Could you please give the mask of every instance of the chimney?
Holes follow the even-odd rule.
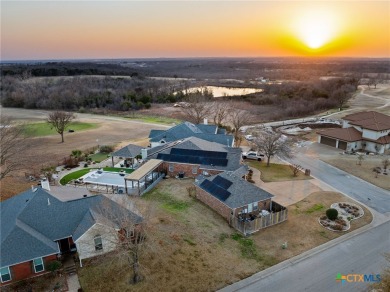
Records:
[[[147,157],[147,149],[141,149],[141,155],[143,160],[145,160]]]
[[[46,190],[49,191],[50,191],[50,186],[49,182],[47,178],[44,178],[41,182],[41,187]]]
[[[208,119],[206,118],[204,118],[204,125],[208,125]]]

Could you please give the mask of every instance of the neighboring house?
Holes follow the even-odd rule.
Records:
[[[287,218],[287,209],[284,207],[272,201],[273,195],[266,191],[247,181],[242,178],[244,173],[242,167],[234,172],[225,172],[209,177],[201,177],[197,179],[195,183],[196,189],[196,197],[201,201],[213,209],[228,221],[230,225],[245,234],[253,233],[263,228],[285,221]]]
[[[181,175],[187,177],[195,177],[201,174],[206,175],[211,175],[226,171],[233,171],[241,167],[241,149],[225,146],[215,142],[212,142],[195,137],[191,137],[148,149],[143,149],[142,158],[148,160],[154,158],[159,159],[164,161],[163,165],[166,170],[168,175],[173,176]]]
[[[0,203],[1,217],[0,249],[1,253],[0,263],[1,285],[47,273],[46,265],[50,262],[57,259],[59,255],[77,250],[81,266],[81,260],[92,257],[111,251],[115,248],[119,238],[119,232],[122,232],[120,222],[125,219],[130,220],[136,224],[141,222],[142,218],[102,195],[98,195],[65,202],[59,200],[40,187],[22,193]]]
[[[349,151],[355,151],[359,150],[383,154],[386,150],[390,149],[390,116],[373,111],[369,111],[367,112],[361,112],[344,116],[343,121],[342,128],[325,130],[317,132],[319,136],[317,141],[320,143],[344,150]]]
[[[151,130],[149,137],[152,148],[158,146],[168,143],[180,140],[191,137],[196,137],[206,141],[213,142],[224,145],[224,146],[233,147],[234,143],[234,136],[226,134],[226,130],[215,125],[208,125],[206,119],[204,124],[193,124],[189,122],[184,122],[171,128],[167,130]]]

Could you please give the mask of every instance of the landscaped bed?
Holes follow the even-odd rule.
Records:
[[[333,220],[329,219],[326,214],[319,218],[319,223],[324,227],[330,230],[335,231],[346,231],[350,229],[350,221],[358,219],[364,215],[363,209],[359,206],[355,204],[346,202],[342,202],[338,203],[334,203],[331,205],[331,209],[336,209],[338,214],[337,219]]]

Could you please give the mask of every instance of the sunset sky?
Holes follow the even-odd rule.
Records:
[[[206,57],[264,57],[289,56],[390,57],[390,1],[212,1],[85,1],[1,1],[1,60],[74,59],[111,58]]]

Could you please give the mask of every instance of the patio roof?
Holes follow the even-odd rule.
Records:
[[[157,159],[150,159],[150,160],[146,162],[146,163],[130,174],[126,176],[125,175],[125,180],[139,181],[149,173],[159,166],[159,165],[163,163],[163,160]]]
[[[141,149],[145,148],[137,145],[130,144],[112,153],[112,156],[115,157],[133,158],[140,154],[141,153]]]

